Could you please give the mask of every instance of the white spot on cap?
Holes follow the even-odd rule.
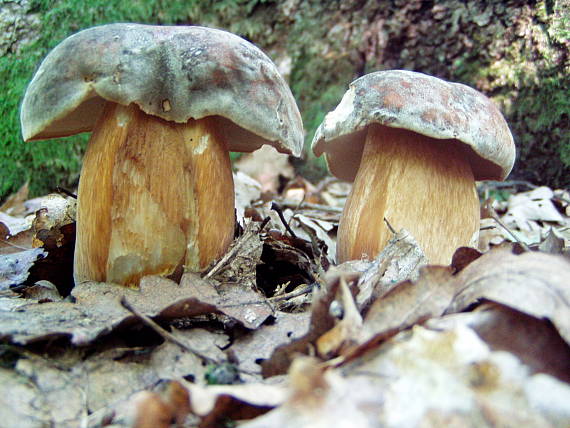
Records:
[[[325,133],[334,132],[338,124],[346,120],[354,110],[354,106],[355,92],[354,87],[350,87],[348,91],[346,92],[338,106],[334,110],[327,114],[324,120]]]

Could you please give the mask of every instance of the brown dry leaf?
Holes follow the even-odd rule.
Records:
[[[310,311],[292,313],[276,311],[273,316],[275,318],[269,323],[264,324],[261,328],[247,332],[234,339],[230,349],[238,361],[240,369],[250,372],[258,372],[260,368],[259,362],[270,358],[273,351],[278,347],[289,343],[298,339],[308,330],[310,318]]]
[[[340,278],[342,275],[347,282],[354,282],[358,277],[359,273],[350,273],[348,274],[331,270],[327,275],[324,285],[316,289],[313,294],[310,323],[307,330],[302,332],[302,337],[286,344],[276,347],[268,360],[262,362],[262,373],[264,377],[270,377],[286,373],[295,356],[299,354],[309,354],[314,353],[314,344],[317,339],[335,326],[337,319],[331,312],[331,305],[335,298],[340,285]]]
[[[6,254],[10,254],[32,249],[33,232],[31,229],[31,225],[32,219],[30,219],[29,224],[26,230],[21,231],[15,235],[10,235],[5,238],[7,239],[0,239],[0,255]]]
[[[562,339],[557,331],[549,321],[535,318],[503,305],[489,302],[478,307],[472,312],[454,314],[428,320],[425,326],[435,329],[451,329],[455,326],[462,325],[472,328],[487,345],[493,350],[504,350],[515,355],[534,373],[547,373],[565,382],[570,383],[570,346]]]
[[[29,194],[29,184],[27,181],[17,192],[9,196],[6,200],[0,207],[0,211],[5,213],[9,215],[18,216],[24,214],[26,210],[24,203],[27,199]]]
[[[344,277],[340,275],[339,282],[339,287],[337,291],[335,300],[331,304],[329,310],[338,320],[335,326],[317,339],[316,346],[319,355],[325,358],[329,358],[339,354],[342,348],[352,345],[357,341],[360,335],[362,327],[362,318],[357,308],[352,294]]]
[[[261,184],[262,192],[266,192],[277,193],[279,186],[279,176],[291,178],[295,175],[293,168],[288,160],[288,155],[277,152],[273,147],[267,146],[263,147],[251,153],[243,154],[234,164],[235,169],[248,175]]]
[[[22,345],[36,341],[63,338],[69,339],[75,345],[84,346],[109,333],[124,323],[133,323],[134,317],[119,302],[124,295],[130,303],[142,313],[150,317],[159,317],[165,319],[172,319],[220,312],[214,305],[200,301],[196,296],[195,287],[183,287],[168,279],[152,276],[142,278],[140,289],[136,290],[112,284],[89,282],[79,284],[73,289],[72,296],[76,299],[76,303],[64,302],[32,303],[20,307],[14,311],[0,311],[0,338]]]
[[[470,264],[457,275],[457,293],[447,312],[451,313],[461,311],[484,299],[503,304],[540,319],[545,318],[551,320],[567,343],[570,343],[570,262],[561,256],[535,252],[526,252],[519,255],[513,254],[510,247],[496,249],[482,256]]]
[[[112,422],[117,426],[135,428],[150,427],[150,425],[133,425],[134,421],[143,421],[145,415],[159,420],[166,415],[170,415],[172,420],[186,427],[188,413],[194,415],[190,426],[209,427],[216,427],[221,426],[228,421],[237,421],[254,418],[280,405],[285,399],[287,393],[285,387],[281,385],[255,384],[202,386],[181,380],[170,382],[163,391],[148,391],[135,394],[128,400],[116,406]],[[139,402],[150,400],[153,407],[152,412]]]
[[[472,329],[461,325],[444,331],[432,331],[416,325],[411,331],[402,332],[377,349],[371,349],[364,357],[338,369],[326,368],[311,360],[295,360],[288,378],[291,390],[285,403],[278,408],[241,426],[245,428],[316,427],[407,427],[438,428],[442,426],[489,427],[495,426],[564,427],[570,423],[570,386],[544,374],[530,374],[518,360],[509,353],[491,351]]]
[[[453,298],[456,288],[452,275],[453,267],[435,266],[428,266],[421,269],[419,277],[416,281],[407,280],[398,284],[385,294],[379,297],[372,305],[366,314],[359,341],[365,348],[371,346],[372,343],[377,343],[415,324],[420,323],[430,318],[440,316],[446,310]]]
[[[199,276],[191,273],[186,273],[182,278],[180,286],[185,288],[193,290],[194,297],[203,303],[211,305],[220,312],[234,319],[239,321],[246,327],[252,329],[258,328],[273,312],[272,308],[261,293],[256,292],[251,289],[245,288],[243,284],[231,283],[221,284],[215,288],[208,282],[201,280]]]

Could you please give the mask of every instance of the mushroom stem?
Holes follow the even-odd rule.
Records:
[[[393,237],[384,220],[385,218],[395,230],[405,229],[413,235],[431,263],[449,264],[457,247],[471,245],[478,236],[480,209],[472,170],[457,142],[433,139],[410,131],[373,124],[368,130],[360,166],[341,218],[338,234],[338,262],[362,258],[364,254],[371,258],[376,257]]]
[[[142,276],[151,274],[170,275],[181,265],[192,271],[202,271],[214,260],[222,255],[232,241],[234,228],[234,196],[231,166],[225,141],[216,131],[210,117],[181,124],[170,122],[145,114],[136,105],[124,106],[108,102],[91,136],[84,159],[78,194],[77,231],[74,272],[76,283],[87,280],[114,282],[135,287]]]

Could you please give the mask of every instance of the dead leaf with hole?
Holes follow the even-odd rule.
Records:
[[[181,282],[181,287],[192,290],[196,299],[201,302],[215,307],[217,311],[226,315],[242,323],[246,328],[255,329],[259,327],[268,317],[272,315],[272,308],[261,293],[255,291],[247,288],[240,284],[231,283],[221,284],[215,287],[200,279],[199,275],[188,273],[183,276]]]
[[[244,332],[235,338],[230,348],[235,357],[239,362],[239,368],[249,372],[259,372],[261,367],[260,364],[271,357],[272,352],[279,346],[288,344],[300,338],[309,329],[310,311],[298,312],[284,312],[278,311],[273,314],[273,319],[269,322],[265,323],[262,327],[255,330]],[[252,376],[246,374],[241,376],[245,379]]]
[[[485,254],[470,264],[457,275],[457,294],[446,313],[459,312],[483,300],[488,300],[503,304],[539,319],[547,318],[554,324],[563,338],[570,344],[570,262],[561,256],[535,252],[527,252],[517,255],[512,252],[510,247],[496,249]]]

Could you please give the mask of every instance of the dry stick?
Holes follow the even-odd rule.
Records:
[[[64,194],[72,198],[77,199],[77,195],[66,189],[58,186],[57,188],[56,186],[56,192]]]
[[[388,220],[384,217],[383,219],[391,233],[394,235],[398,234],[397,233],[395,229],[392,226]]]
[[[241,302],[236,304],[232,304],[218,305],[217,308],[226,308],[239,307],[251,305],[263,305],[268,302],[273,303],[286,300],[291,298],[298,297],[310,293],[313,289],[316,283],[313,283],[302,286],[288,293],[282,295],[270,297],[265,300],[251,301]]]
[[[204,275],[203,279],[208,279],[219,272],[227,263],[230,259],[236,255],[238,251],[243,245],[246,240],[244,238],[247,233],[252,233],[251,228],[246,230],[246,231],[242,237],[236,241],[236,243],[219,261],[206,275]],[[268,222],[270,218],[268,217],[263,220],[257,233],[261,233],[264,228]]]
[[[519,237],[514,234],[514,232],[509,229],[502,221],[492,206],[488,203],[487,202],[486,207],[485,207],[495,222],[500,226],[526,251],[531,251],[531,250],[526,243],[519,239]]]
[[[23,250],[30,250],[34,248],[28,248],[20,246],[13,244],[10,242],[6,240],[2,239],[0,239],[0,242],[7,244],[9,246]]]
[[[172,334],[164,329],[151,319],[134,308],[127,300],[125,296],[122,296],[120,302],[122,306],[138,318],[145,324],[151,328],[163,338],[177,345],[184,350],[193,354],[209,364],[219,364],[221,363],[190,347],[181,341]]]
[[[281,203],[282,206],[286,208],[297,208],[312,209],[321,211],[338,213],[342,213],[343,208],[339,207],[335,207],[319,204],[310,203],[302,201],[301,203],[297,203],[292,201],[283,200]]]
[[[293,238],[297,238],[297,237],[293,230],[292,230],[284,217],[282,209],[279,204],[275,203],[277,202],[272,202],[271,207],[272,210],[276,211],[279,217],[286,229]]]

